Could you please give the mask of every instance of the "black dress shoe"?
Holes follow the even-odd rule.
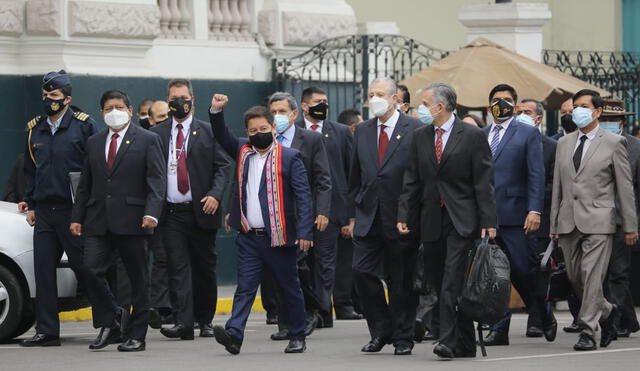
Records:
[[[420,320],[415,321],[414,332],[414,341],[421,343],[423,340],[427,331],[424,322]]]
[[[27,339],[20,341],[19,345],[23,347],[41,347],[56,346],[60,346],[61,344],[59,336],[48,335],[42,334],[35,334],[31,339]]]
[[[543,337],[544,335],[542,329],[539,328],[535,326],[531,326],[527,328],[526,333],[526,337],[532,338],[536,338]]]
[[[215,339],[219,344],[223,345],[228,352],[235,355],[239,354],[241,345],[238,341],[234,339],[228,331],[221,326],[217,325],[213,327]]]
[[[319,318],[317,315],[313,315],[306,318],[305,323],[304,333],[305,337],[307,337],[311,335],[314,331],[316,328],[318,324]]]
[[[358,313],[352,308],[342,308],[340,309],[336,308],[336,320],[359,320],[363,319],[363,315]]]
[[[105,327],[101,328],[100,332],[94,342],[89,347],[90,350],[98,350],[104,348],[109,345],[117,342],[121,339],[122,335],[121,331],[119,326],[116,325],[112,327]]]
[[[601,329],[601,336],[600,347],[605,348],[609,346],[612,341],[617,340],[617,332],[616,323],[619,316],[619,312],[617,304],[612,304],[612,310],[606,320],[600,321]]]
[[[617,337],[620,338],[629,338],[631,333],[631,331],[627,328],[623,328],[625,329],[618,329],[617,333]]]
[[[303,353],[306,349],[306,344],[305,340],[297,339],[292,339],[287,346],[284,351],[286,353]]]
[[[289,340],[289,338],[288,329],[284,328],[278,331],[270,336],[271,340],[277,341],[288,340]]]
[[[162,317],[158,310],[152,307],[149,311],[149,327],[153,328],[154,329],[160,329],[162,326]]]
[[[435,333],[431,331],[427,331],[423,338],[423,340],[428,341],[433,341],[438,339],[438,337]]]
[[[371,353],[375,353],[380,352],[385,345],[390,344],[390,340],[385,338],[376,337],[362,347],[361,351],[364,352]]]
[[[278,323],[278,318],[277,314],[267,312],[266,319],[266,324],[269,325],[277,325]]]
[[[580,327],[575,320],[574,322],[573,320],[572,324],[563,328],[563,331],[569,333],[577,333],[581,332],[581,328]]]
[[[485,337],[484,341],[484,345],[487,346],[492,346],[509,345],[509,338],[507,333],[495,331],[490,331],[488,335]]]
[[[121,344],[117,347],[118,351],[123,352],[135,352],[144,351],[146,348],[146,344],[144,340],[131,339],[127,339],[123,344]]]
[[[211,323],[205,324],[200,323],[199,327],[200,329],[200,337],[204,337],[209,338],[214,337],[213,325]]]
[[[450,360],[454,358],[455,356],[454,352],[447,346],[441,343],[439,343],[434,347],[433,352],[441,359],[446,360]]]
[[[160,331],[161,334],[168,338],[172,339],[179,338],[182,340],[194,340],[194,332],[193,328],[189,328],[183,325],[175,325],[174,327],[168,328],[162,328]]]
[[[401,342],[395,345],[394,355],[411,355],[413,346],[413,344],[408,342]]]
[[[543,331],[545,339],[549,342],[553,342],[555,340],[557,333],[557,322],[554,316],[548,323],[546,323],[543,327]]]
[[[578,341],[574,346],[574,350],[579,351],[589,351],[596,350],[597,348],[595,341],[592,337],[584,333],[581,333]]]

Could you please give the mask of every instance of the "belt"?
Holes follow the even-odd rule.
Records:
[[[179,212],[188,211],[192,212],[193,211],[193,207],[192,202],[177,203],[173,203],[167,202],[167,207],[169,211],[174,211]]]
[[[267,234],[266,229],[264,228],[253,228],[255,229],[250,229],[249,231],[242,233],[245,234],[249,234],[257,236],[266,236]]]

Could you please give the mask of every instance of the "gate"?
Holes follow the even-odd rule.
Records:
[[[399,81],[427,67],[448,55],[447,51],[436,49],[407,37],[396,35],[349,35],[322,41],[307,51],[294,57],[281,59],[274,59],[272,68],[274,81],[278,90],[290,92],[299,100],[303,90],[310,86],[317,86],[327,91],[331,107],[329,116],[334,121],[342,110],[355,108],[362,111],[364,119],[368,118],[368,110],[363,109],[363,105],[367,100],[368,84],[377,77],[390,77]]]

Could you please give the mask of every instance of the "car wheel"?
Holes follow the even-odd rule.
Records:
[[[19,281],[15,274],[5,267],[0,266],[0,342],[4,342],[12,338],[22,321],[25,299],[25,294]]]

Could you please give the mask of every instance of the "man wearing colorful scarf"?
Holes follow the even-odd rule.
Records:
[[[225,95],[217,94],[212,97],[210,120],[214,135],[226,152],[237,160],[237,196],[233,198],[229,220],[229,224],[240,232],[237,238],[238,254],[238,281],[233,303],[232,315],[225,327],[214,326],[215,339],[231,354],[238,354],[242,344],[245,326],[259,285],[263,268],[267,267],[273,274],[282,296],[286,313],[280,313],[279,320],[284,321],[289,330],[290,341],[284,353],[303,353],[306,348],[304,332],[305,318],[304,298],[299,283],[296,263],[297,255],[296,247],[306,251],[313,245],[313,223],[312,198],[306,172],[300,154],[297,150],[284,147],[274,139],[276,131],[272,114],[264,107],[254,107],[245,112],[244,119],[248,138],[237,138],[226,125],[222,109],[229,100]]]

